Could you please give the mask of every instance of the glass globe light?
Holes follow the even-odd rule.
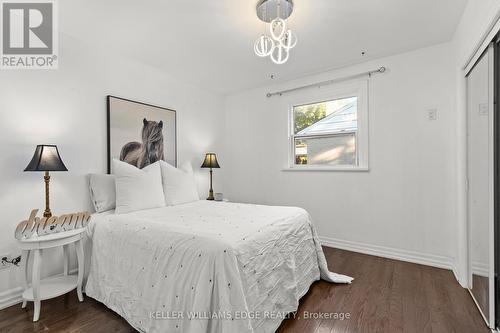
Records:
[[[274,42],[270,37],[263,35],[261,35],[256,41],[254,45],[254,51],[256,55],[260,57],[264,57],[269,56],[272,52],[274,46]]]
[[[289,50],[293,48],[297,45],[298,39],[296,35],[289,29],[288,29],[284,35],[282,39],[280,39],[280,45]]]
[[[270,56],[272,61],[276,64],[283,64],[288,60],[289,56],[289,52],[286,48],[279,44],[276,44],[273,48],[271,53]]]
[[[270,22],[270,31],[271,35],[274,40],[279,41],[284,35],[287,30],[286,23],[284,20],[279,17],[277,17]]]

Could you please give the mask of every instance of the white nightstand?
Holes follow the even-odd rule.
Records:
[[[85,228],[76,229],[18,241],[18,245],[22,250],[21,263],[23,286],[25,290],[22,295],[23,299],[22,307],[25,308],[27,301],[34,301],[34,311],[33,322],[38,321],[40,313],[40,301],[56,297],[64,294],[76,288],[80,302],[83,302],[82,285],[84,270],[84,259],[83,240]],[[64,270],[63,275],[47,278],[40,281],[40,274],[42,254],[43,249],[57,247],[63,245],[64,261]],[[75,244],[78,266],[78,275],[69,275],[69,246],[72,242]],[[28,288],[28,263],[30,255],[33,255],[32,285]]]

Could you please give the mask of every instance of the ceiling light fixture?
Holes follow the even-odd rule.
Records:
[[[255,41],[254,48],[255,54],[260,57],[265,57],[269,56],[274,63],[279,64],[284,64],[289,58],[290,50],[296,46],[297,42],[297,36],[289,29],[286,21],[293,11],[293,4],[292,0],[260,0],[257,5],[256,9],[258,18],[265,23],[265,31],[269,30],[270,36],[264,33]],[[269,27],[266,26],[269,22]]]

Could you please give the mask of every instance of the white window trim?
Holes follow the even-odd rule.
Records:
[[[289,97],[287,101],[288,106],[287,110],[288,114],[288,160],[286,166],[282,171],[369,171],[369,156],[368,152],[369,146],[369,136],[368,93],[368,80],[340,83],[333,86],[322,87],[312,90],[306,90]],[[340,165],[342,166],[304,165],[295,165],[294,127],[293,110],[295,106],[304,105],[345,98],[349,97],[358,97],[358,127],[356,139],[356,148],[358,165],[352,166]]]

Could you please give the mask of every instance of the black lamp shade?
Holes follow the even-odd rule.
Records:
[[[220,168],[220,167],[217,160],[216,155],[215,153],[206,153],[204,161],[202,165],[201,164],[201,168]]]
[[[32,159],[24,171],[68,171],[68,170],[61,159],[56,145],[37,145],[35,152]]]

